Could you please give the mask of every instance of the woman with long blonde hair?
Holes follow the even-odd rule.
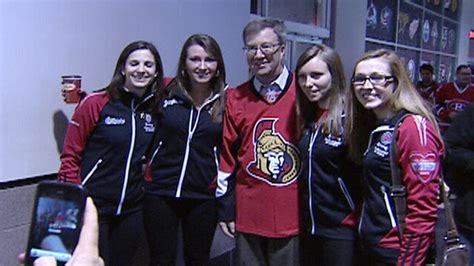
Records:
[[[434,233],[438,203],[437,199],[440,177],[440,164],[444,149],[435,119],[412,84],[398,56],[392,51],[384,49],[366,52],[355,65],[351,82],[351,90],[347,98],[347,117],[345,129],[351,158],[363,164],[363,206],[359,228],[361,240],[367,265],[422,265],[435,238]],[[399,233],[401,228],[396,218],[396,211],[391,191],[392,185],[390,151],[396,148],[395,159],[401,170],[401,180],[406,192],[406,215],[404,219],[405,226],[402,234]],[[392,137],[396,137],[394,144],[396,147],[391,147]],[[394,129],[398,124],[398,134],[394,136]]]

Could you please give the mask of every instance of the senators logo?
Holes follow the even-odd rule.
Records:
[[[278,186],[285,186],[290,184],[295,181],[300,171],[301,165],[298,150],[275,131],[274,126],[278,119],[261,119],[256,125],[254,129],[254,136],[253,141],[255,152],[255,160],[247,165],[247,170],[248,174],[271,185]]]

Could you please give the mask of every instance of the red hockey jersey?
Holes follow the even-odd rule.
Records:
[[[462,111],[469,103],[474,102],[474,84],[467,84],[464,88],[460,88],[457,83],[453,82],[441,85],[435,94],[435,110],[440,122],[440,126],[441,126],[443,130],[447,128],[451,122],[449,115],[450,113]]]
[[[237,231],[254,234],[266,237],[287,237],[297,235],[299,231],[298,192],[296,180],[300,172],[301,164],[298,150],[294,144],[297,143],[295,103],[296,93],[295,80],[290,73],[285,87],[274,103],[267,103],[253,85],[253,79],[233,89],[227,91],[226,111],[224,116],[223,143],[220,157],[217,194],[220,207],[220,220],[233,221],[232,213],[222,220],[222,213],[234,211],[229,204],[221,202],[233,199],[233,193],[235,187],[235,218]]]
[[[439,86],[434,80],[431,84],[427,85],[423,84],[421,81],[416,84],[416,88],[418,92],[422,97],[430,106],[431,107],[433,107],[434,103],[434,99],[435,93]]]

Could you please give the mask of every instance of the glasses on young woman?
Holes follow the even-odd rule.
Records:
[[[391,81],[395,80],[393,76],[388,76],[376,74],[372,74],[367,76],[363,75],[358,75],[354,76],[351,80],[352,84],[356,86],[362,86],[366,83],[367,79],[373,85],[385,85],[387,81]]]

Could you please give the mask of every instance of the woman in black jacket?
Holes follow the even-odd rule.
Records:
[[[343,68],[337,52],[328,46],[317,44],[307,49],[298,60],[296,69],[297,81],[297,112],[299,116],[299,130],[301,134],[299,145],[302,160],[303,170],[299,178],[300,202],[302,216],[301,255],[303,265],[354,265],[354,261],[357,217],[356,212],[360,197],[361,169],[349,160],[347,153],[347,146],[343,134],[344,104],[346,87]]]
[[[434,242],[436,217],[438,206],[438,201],[440,160],[445,152],[434,115],[414,87],[398,55],[393,51],[385,49],[378,49],[364,53],[355,64],[351,81],[351,89],[347,98],[346,119],[344,128],[351,158],[363,164],[363,206],[359,226],[360,241],[363,246],[364,265],[424,265],[430,248]],[[396,148],[393,160],[401,170],[401,183],[404,187],[403,196],[406,200],[406,211],[404,219],[397,220],[397,208],[395,208],[395,197],[403,194],[395,192],[402,190],[393,185],[392,178],[390,152]]]
[[[204,265],[209,259],[211,246],[217,222],[217,216],[214,195],[218,164],[218,153],[222,136],[222,117],[224,105],[223,94],[225,83],[225,70],[222,54],[217,43],[210,35],[196,34],[187,39],[182,49],[175,80],[167,88],[168,94],[161,103],[157,130],[153,143],[152,153],[147,166],[146,177],[145,223],[150,247],[151,265],[175,265],[178,226],[181,221],[183,234],[184,258],[186,265]]]
[[[134,256],[144,235],[142,200],[143,196],[143,157],[152,139],[156,124],[151,113],[160,96],[163,82],[163,70],[160,55],[153,44],[143,41],[138,41],[130,44],[123,50],[118,59],[112,80],[105,90],[100,90],[85,97],[75,110],[68,128],[61,157],[61,166],[58,174],[59,180],[82,184],[97,206],[99,217],[99,242],[100,255],[107,265],[132,265]]]

